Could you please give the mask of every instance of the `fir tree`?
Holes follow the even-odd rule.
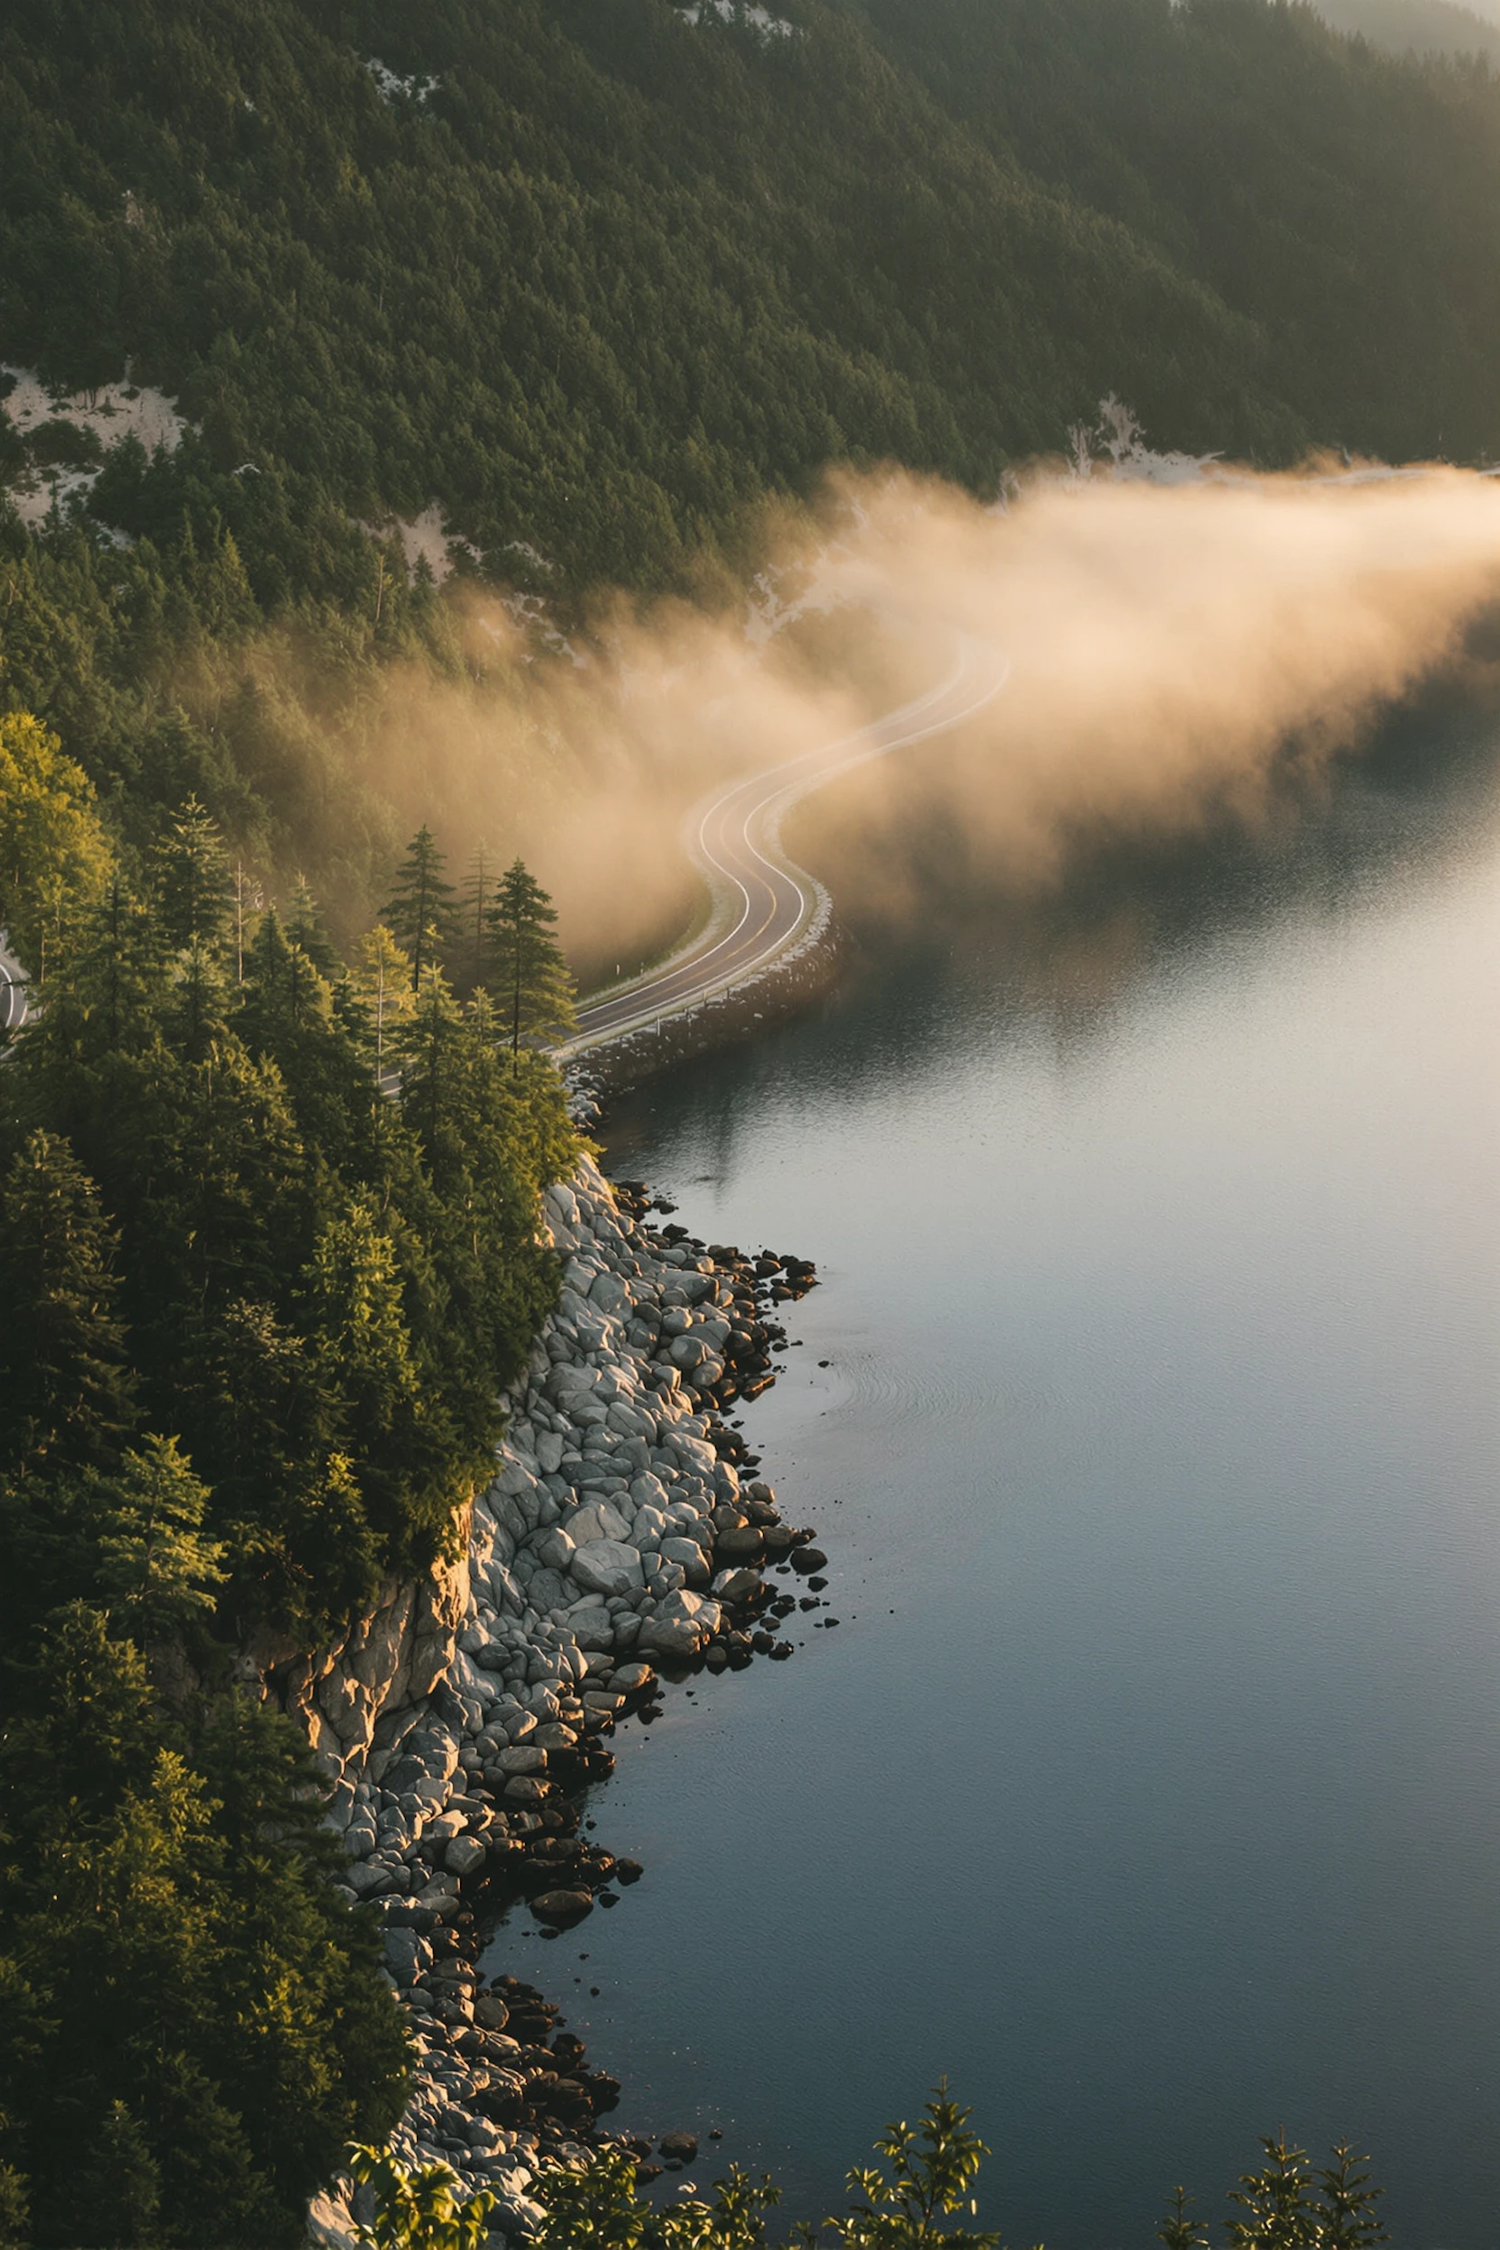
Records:
[[[19,1465],[44,1461],[75,1465],[110,1461],[133,1419],[132,1379],[126,1364],[124,1328],[115,1310],[119,1284],[113,1269],[115,1238],[99,1206],[96,1190],[66,1142],[41,1129],[32,1132],[8,1169],[0,1206],[0,1301],[6,1308],[0,1327],[0,1455]]]
[[[485,844],[481,838],[474,849],[463,890],[462,913],[462,941],[467,964],[467,988],[471,991],[484,983],[488,939],[487,918],[494,896],[497,878]]]
[[[101,893],[112,870],[112,856],[96,810],[94,789],[81,768],[62,754],[59,739],[28,714],[14,711],[0,716],[0,925],[39,982],[45,976],[80,915]]]
[[[392,899],[380,916],[412,959],[412,991],[420,991],[425,969],[439,965],[453,933],[456,892],[444,877],[446,861],[425,823],[411,842],[393,884]]]
[[[372,1037],[373,1057],[377,1073],[381,1071],[392,1030],[410,1018],[414,1004],[412,963],[387,926],[378,922],[360,942],[351,979],[353,990],[362,1007]]]
[[[192,795],[158,841],[155,852],[157,915],[164,938],[174,950],[197,944],[214,951],[222,946],[231,927],[236,901],[236,880],[218,827],[197,797]]]
[[[1356,2157],[1349,2144],[1341,2141],[1332,2148],[1333,2163],[1317,2172],[1321,2207],[1321,2250],[1371,2250],[1390,2239],[1375,2209],[1385,2190],[1372,2186],[1366,2160]]]
[[[487,916],[491,939],[487,981],[507,1030],[513,1058],[518,1056],[523,1040],[532,1043],[554,1038],[574,1027],[574,984],[560,948],[548,932],[558,919],[549,897],[518,858],[501,878],[495,903]]]
[[[210,1615],[225,1574],[219,1566],[224,1546],[203,1533],[210,1494],[172,1440],[150,1435],[141,1449],[128,1452],[118,1473],[96,1490],[100,1592],[131,1637],[141,1645],[152,1645]]]
[[[319,972],[330,984],[337,983],[344,973],[344,965],[328,933],[320,905],[306,878],[300,874],[296,878],[286,912],[285,927],[287,937],[303,951]]]
[[[1228,2223],[1225,2236],[1230,2250],[1316,2250],[1321,2230],[1313,2197],[1307,2156],[1302,2149],[1288,2146],[1282,2133],[1260,2139],[1266,2162],[1260,2171],[1242,2176],[1229,2198],[1245,2215]]]

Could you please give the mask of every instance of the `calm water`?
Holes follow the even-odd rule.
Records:
[[[1500,815],[1490,754],[1453,761],[1437,783],[1365,778],[1282,849],[1095,881],[1042,918],[973,908],[927,948],[868,952],[827,1007],[742,1053],[679,1071],[616,1115],[611,1164],[673,1191],[695,1232],[813,1255],[825,1285],[793,1312],[788,1375],[746,1418],[791,1515],[816,1523],[831,1556],[836,1632],[799,1628],[796,1660],[672,1694],[666,1720],[621,1738],[618,1777],[595,1803],[601,1840],[646,1860],[647,1880],[573,1939],[521,1948],[629,2091],[622,2122],[724,2128],[723,2156],[776,2169],[797,2212],[837,2199],[842,2171],[946,2071],[992,2145],[980,2213],[1012,2243],[1084,2250],[1149,2243],[1169,2186],[1183,2179],[1218,2224],[1224,2191],[1276,2125],[1320,2152],[1340,2134],[1373,2151],[1399,2241],[1469,2250],[1500,2241],[1500,1076]]]

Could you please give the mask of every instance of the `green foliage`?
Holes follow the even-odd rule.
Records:
[[[49,953],[61,946],[103,884],[109,860],[108,844],[94,807],[94,790],[77,763],[62,755],[60,741],[27,713],[0,714],[0,930],[6,931],[26,966],[39,978],[45,976]]]
[[[1192,2200],[1180,2184],[1174,2189],[1168,2211],[1157,2230],[1157,2239],[1165,2245],[1165,2250],[1208,2250],[1209,2238],[1206,2226],[1189,2212]]]
[[[1349,2144],[1340,2140],[1332,2149],[1332,2164],[1319,2170],[1321,2243],[1329,2250],[1367,2250],[1390,2239],[1375,2209],[1385,2190],[1372,2186],[1366,2159],[1357,2157]]]
[[[113,1615],[137,1643],[150,1647],[181,1633],[213,1613],[216,1591],[227,1575],[219,1567],[224,1545],[205,1536],[202,1529],[210,1496],[171,1440],[150,1436],[141,1450],[127,1452],[117,1476],[104,1482],[98,1532],[100,1587]]]
[[[519,1056],[522,1042],[553,1041],[575,1026],[573,985],[561,950],[549,933],[558,918],[546,893],[518,858],[499,880],[493,905],[486,911],[487,945],[484,960],[484,981],[494,997],[508,1035],[513,1059]]]
[[[1288,2146],[1283,2133],[1261,2138],[1265,2162],[1260,2170],[1243,2176],[1230,2199],[1240,2213],[1226,2227],[1228,2250],[1333,2250],[1333,2245],[1372,2246],[1389,2239],[1375,2211],[1382,2190],[1370,2187],[1369,2176],[1346,2143],[1335,2146],[1332,2166],[1314,2173],[1303,2150]]]
[[[373,1935],[339,1903],[327,1882],[334,1846],[320,1828],[311,1759],[286,1722],[233,1696],[163,1701],[137,1647],[102,1610],[77,1601],[50,1612],[8,1662],[7,1723],[0,1750],[6,1825],[0,1884],[0,2091],[5,2159],[27,2196],[36,2241],[291,2250],[301,2239],[301,2201],[354,2131],[388,2131],[400,2105],[404,2052],[397,2011],[375,1971]]]
[[[5,1171],[0,1199],[0,1298],[7,1310],[0,1328],[0,1461],[16,1469],[58,1460],[73,1465],[109,1461],[134,1418],[133,1383],[126,1364],[125,1331],[116,1311],[120,1285],[114,1266],[117,1242],[100,1209],[96,1190],[64,1140],[40,1128],[31,1131]]]
[[[444,877],[446,860],[425,823],[411,842],[396,875],[389,904],[382,910],[382,919],[411,958],[413,991],[420,990],[424,970],[438,965],[456,929],[455,888]]]
[[[874,2145],[889,2167],[888,2174],[873,2167],[849,2173],[851,2207],[848,2217],[830,2223],[846,2250],[920,2250],[923,2245],[943,2243],[951,2250],[999,2250],[999,2235],[939,2224],[972,2202],[974,2185],[987,2147],[967,2126],[970,2113],[951,2099],[944,2080],[929,2099],[919,2126],[895,2123]]]
[[[449,2167],[438,2165],[412,2170],[402,2166],[386,2152],[369,2146],[356,2146],[351,2152],[353,2177],[369,2190],[374,2204],[374,2225],[360,2225],[357,2239],[370,2250],[481,2250],[486,2238],[486,2223],[496,2199],[483,2191],[461,2202],[454,2192],[458,2184]]]
[[[362,949],[363,983],[348,978],[304,885],[286,926],[272,909],[251,917],[241,959],[240,907],[218,825],[191,797],[144,852],[150,883],[132,890],[125,846],[103,858],[93,903],[61,922],[41,1008],[0,1074],[0,1652],[5,1708],[0,1765],[0,2220],[40,2241],[293,2250],[303,2201],[351,2137],[388,2132],[400,2106],[406,2052],[369,1923],[330,1887],[337,1849],[320,1825],[321,1780],[293,1728],[230,1688],[232,1651],[268,1622],[310,1644],[344,1624],[388,1570],[416,1574],[451,1546],[459,1506],[490,1468],[502,1425],[498,1400],[557,1290],[556,1259],[537,1244],[538,1191],[577,1159],[557,1073],[531,1053],[513,1071],[485,996],[460,1007],[429,968],[419,1006],[389,931]],[[404,1069],[376,1073],[382,1034]],[[401,997],[380,1013],[393,970]]]
[[[546,2213],[532,2238],[538,2250],[762,2250],[766,2216],[779,2200],[780,2192],[765,2176],[758,2183],[734,2166],[727,2179],[714,2183],[707,2199],[691,2193],[660,2209],[640,2199],[637,2184],[638,2164],[630,2152],[616,2145],[596,2149],[580,2167],[550,2167],[539,2176],[534,2190]]]
[[[189,796],[180,814],[170,822],[157,844],[155,869],[158,919],[164,943],[176,951],[199,945],[211,954],[223,946],[229,931],[235,896],[234,880],[218,826],[194,794]]]

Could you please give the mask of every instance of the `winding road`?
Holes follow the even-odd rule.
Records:
[[[1009,675],[1009,660],[989,644],[961,634],[950,674],[922,696],[849,735],[730,784],[694,809],[687,826],[688,849],[710,889],[712,908],[706,927],[667,960],[579,1009],[577,1034],[553,1051],[558,1062],[570,1061],[751,983],[796,949],[829,914],[829,901],[823,887],[784,853],[780,833],[785,814],[803,797],[856,767],[940,734],[979,712],[999,694]]]
[[[13,1030],[19,1030],[26,1020],[28,979],[18,960],[9,952],[4,941],[4,933],[0,931],[0,1035]]]

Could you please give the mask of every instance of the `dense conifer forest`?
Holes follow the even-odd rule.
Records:
[[[1279,0],[726,0],[218,0],[55,0],[0,25],[0,362],[50,385],[58,411],[27,430],[0,414],[0,925],[34,983],[33,1023],[0,1055],[0,1767],[0,2241],[92,2242],[177,2245],[212,2238],[257,2249],[298,2239],[300,2203],[350,2137],[378,2138],[401,2105],[402,2039],[363,1916],[331,1904],[314,1776],[290,1729],[230,1691],[236,1654],[263,1628],[311,1646],[356,1615],[384,1574],[420,1572],[441,1552],[498,1435],[498,1401],[557,1285],[534,1231],[537,1193],[576,1153],[556,1076],[534,1048],[568,1005],[541,894],[517,865],[467,922],[426,828],[409,850],[371,754],[386,683],[399,671],[447,682],[501,711],[527,647],[487,655],[464,625],[469,580],[584,629],[594,589],[725,595],[754,557],[761,509],[809,496],[830,464],[895,461],[991,495],[1016,462],[1057,450],[1107,391],[1129,399],[1156,442],[1288,465],[1314,445],[1479,461],[1500,450],[1500,91],[1482,61],[1394,59]],[[173,451],[81,428],[66,400],[121,382],[166,392],[188,425]],[[395,525],[435,505],[463,545],[450,583],[408,564]],[[28,505],[58,469],[98,473],[48,514]]]

